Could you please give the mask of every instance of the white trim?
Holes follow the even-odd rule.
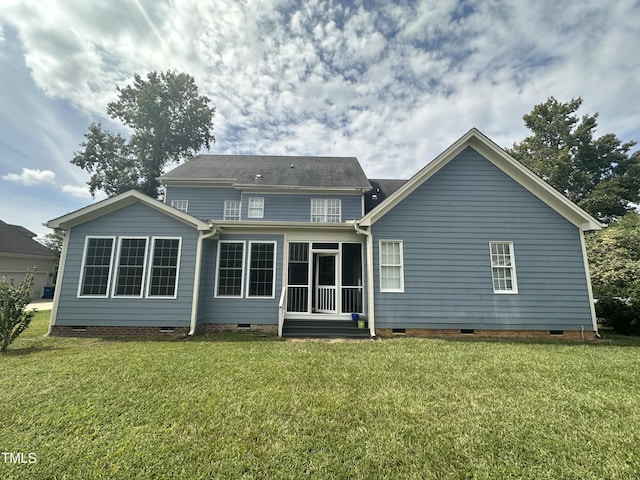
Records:
[[[115,258],[115,262],[113,266],[115,273],[111,287],[111,298],[142,298],[145,290],[146,268],[148,260],[149,238],[148,236],[119,236],[118,241],[117,252]],[[123,239],[132,240],[145,240],[144,258],[142,268],[142,276],[140,288],[140,293],[137,295],[118,295],[116,292],[116,287],[118,283],[118,279],[120,266],[120,257]]]
[[[187,200],[171,200],[170,202],[170,206],[174,208],[185,213],[188,213],[188,209],[189,201]]]
[[[200,291],[201,277],[202,257],[203,243],[205,239],[216,235],[218,233],[215,229],[211,232],[206,232],[200,231],[197,241],[196,248],[196,255],[194,272],[194,276],[191,311],[189,336],[194,335],[197,327],[198,315],[198,309],[201,292]],[[176,293],[177,291],[177,280],[176,278]]]
[[[264,217],[265,205],[265,201],[264,197],[248,197],[247,210],[247,219],[263,219]],[[260,210],[259,215],[256,214],[252,215],[251,213],[252,209],[255,210]],[[252,206],[252,202],[257,202],[261,205],[257,206]]]
[[[252,240],[248,242],[248,252],[246,269],[247,267],[246,284],[246,299],[271,299],[275,298],[276,286],[276,274],[277,268],[276,264],[277,256],[277,241],[267,240],[268,241]],[[251,248],[253,244],[273,244],[274,247],[273,252],[273,266],[272,289],[272,293],[270,296],[256,295],[251,295],[250,292],[251,270],[251,254],[252,256]]]
[[[245,280],[244,276],[245,272],[246,244],[246,240],[219,240],[218,242],[216,256],[216,270],[214,290],[214,298],[244,299],[244,286]],[[221,245],[226,243],[243,244],[242,255],[242,275],[240,284],[241,288],[240,295],[218,295],[220,264]]]
[[[518,294],[518,287],[514,246],[513,241],[489,241],[489,254],[491,270],[492,284],[493,294]],[[509,256],[511,265],[507,266],[498,265],[494,267],[492,255],[493,257],[492,245],[505,244],[509,245]],[[511,277],[512,287],[511,289],[497,290],[495,287],[495,279],[493,273],[493,268],[502,268],[511,270]]]
[[[77,298],[109,298],[109,294],[112,277],[114,256],[116,249],[116,236],[101,236],[87,235],[85,238],[80,273],[77,291]],[[112,244],[111,255],[109,263],[109,273],[107,278],[106,291],[105,295],[83,295],[82,293],[85,276],[86,258],[87,254],[88,244],[90,239],[108,239],[112,240]]]
[[[69,245],[70,231],[62,231],[63,241],[62,249],[56,279],[52,309],[49,328],[46,335],[49,336],[52,331],[52,327],[56,324],[62,286],[64,278],[64,270],[66,266],[66,262]]]
[[[393,239],[380,239],[379,242],[379,292],[387,292],[400,293],[404,292],[404,261],[403,244],[403,240]],[[391,266],[400,268],[400,274],[399,278],[400,282],[400,287],[397,289],[387,288],[383,288],[382,281],[382,266]],[[396,243],[399,245],[400,263],[399,265],[382,265],[382,243]]]
[[[178,295],[178,291],[180,274],[180,269],[182,250],[182,237],[172,236],[152,236],[151,241],[148,246],[149,250],[148,261],[149,266],[146,278],[145,298],[154,299],[176,299]],[[156,240],[178,240],[178,255],[176,263],[176,278],[174,294],[172,296],[166,295],[150,295],[149,291],[151,286],[151,279],[153,272],[153,265],[155,246]],[[205,232],[201,232],[202,235]]]
[[[598,335],[597,315],[596,315],[594,299],[589,266],[585,240],[583,231],[579,231],[582,253],[586,279],[589,299],[590,309],[591,314],[593,331]]]

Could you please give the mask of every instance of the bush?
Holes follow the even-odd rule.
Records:
[[[31,302],[30,294],[33,283],[33,272],[27,272],[23,281],[19,286],[15,286],[9,283],[4,277],[0,278],[0,351],[5,351],[9,346],[29,325],[34,315],[34,311],[29,312],[25,310],[26,306]]]
[[[610,328],[616,333],[627,335],[640,335],[640,303],[613,297],[599,299],[596,305],[596,312],[598,317],[603,319],[603,326]]]

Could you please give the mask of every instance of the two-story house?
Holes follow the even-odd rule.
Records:
[[[287,336],[301,333],[304,325],[324,326],[338,336],[354,312],[367,319],[369,336],[399,333],[592,337],[597,331],[584,244],[584,232],[602,227],[598,222],[528,170],[474,128],[408,180],[368,180],[356,158],[200,155],[160,177],[165,189],[164,203],[132,190],[47,222],[49,227],[66,231],[51,321],[51,334],[84,335],[172,332],[193,334],[206,329],[257,328]]]

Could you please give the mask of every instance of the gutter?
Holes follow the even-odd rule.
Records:
[[[192,307],[190,323],[190,329],[187,336],[193,336],[197,327],[198,311],[199,297],[202,257],[203,241],[216,235],[219,233],[218,228],[211,226],[212,231],[208,232],[204,231],[199,231],[199,236],[197,242],[196,257],[192,303]]]
[[[366,236],[367,284],[367,316],[371,338],[376,339],[375,326],[374,301],[374,280],[373,257],[373,242],[372,235],[369,229],[363,229],[358,223],[354,222],[353,225],[356,232]]]

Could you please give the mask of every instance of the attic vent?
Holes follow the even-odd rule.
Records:
[[[378,199],[378,195],[377,194],[373,194],[372,197],[372,199],[376,200]]]
[[[294,164],[292,162],[291,164],[291,168],[293,169],[294,168]]]
[[[262,175],[260,174],[256,174],[255,177],[255,179],[261,179],[262,177]]]

